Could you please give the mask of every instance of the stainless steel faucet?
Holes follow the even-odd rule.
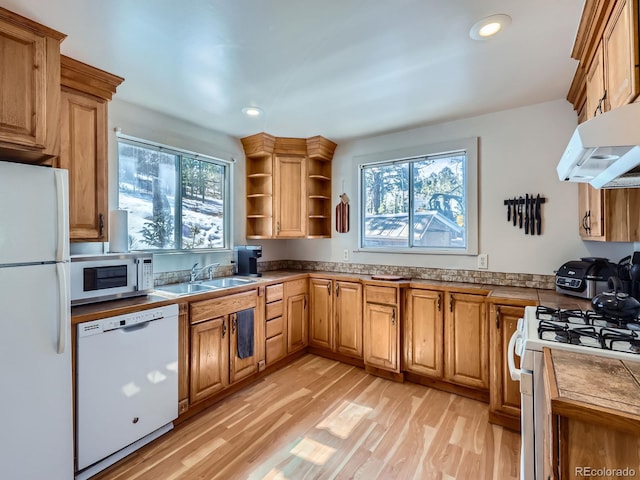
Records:
[[[192,283],[196,281],[198,277],[203,271],[208,269],[208,273],[209,279],[212,279],[215,268],[219,266],[219,263],[213,263],[206,265],[199,269],[197,269],[198,263],[196,262],[193,266],[191,270],[190,277],[190,282]]]

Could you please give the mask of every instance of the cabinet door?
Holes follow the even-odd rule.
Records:
[[[327,279],[311,278],[309,287],[310,303],[309,340],[309,345],[329,350],[333,350],[333,338],[334,334],[333,321],[333,302],[332,281]]]
[[[307,206],[306,197],[306,163],[304,157],[292,156],[283,156],[277,155],[275,159],[275,189],[274,193],[275,209],[275,237],[288,238],[302,237],[306,236],[306,210]]]
[[[228,315],[192,325],[191,330],[191,337],[190,400],[191,404],[198,402],[225,388],[229,383],[229,364]]]
[[[335,314],[334,316],[336,329],[335,338],[335,345],[336,351],[342,354],[357,358],[362,358],[363,354],[362,347],[362,331],[363,327],[362,314],[362,284],[353,282],[336,281],[334,309]]]
[[[492,386],[490,394],[490,405],[491,411],[502,413],[516,418],[520,418],[520,407],[521,399],[519,382],[513,381],[510,376],[507,358],[507,348],[511,337],[516,330],[518,319],[524,317],[524,307],[518,307],[502,305],[492,305],[490,310],[491,340],[491,372]],[[519,357],[515,356],[516,366],[519,369]]]
[[[399,343],[398,315],[396,306],[372,303],[366,302],[364,316],[364,359],[365,363],[374,367],[399,373],[398,351]]]
[[[582,238],[592,240],[604,239],[604,221],[603,217],[604,209],[604,194],[602,190],[596,190],[588,184],[580,183],[578,192],[579,198],[579,230]]]
[[[108,176],[107,165],[107,143],[106,139],[107,123],[107,102],[68,90],[63,90],[61,98],[61,149],[58,166],[69,171],[69,210],[70,236],[71,240],[93,241],[107,241],[107,180]]]
[[[488,375],[489,338],[487,325],[486,306],[483,296],[449,293],[449,308],[445,317],[445,378],[450,381],[462,385],[485,389],[489,387]]]
[[[45,37],[31,30],[21,28],[11,22],[0,19],[0,99],[0,142],[37,149],[45,149],[46,137],[47,79],[47,41]]]
[[[614,109],[631,102],[637,97],[639,90],[638,60],[637,13],[637,1],[629,0],[618,0],[605,29],[603,40],[605,82],[607,94],[608,109]]]
[[[253,355],[245,358],[238,357],[238,338],[237,317],[236,313],[230,314],[229,319],[231,329],[229,353],[230,381],[231,384],[240,380],[256,372],[257,372],[257,346],[259,341],[258,328],[258,318],[256,314],[256,310],[254,307],[254,330],[253,334],[254,338],[254,346]]]
[[[603,46],[601,41],[596,51],[593,59],[586,73],[586,118],[589,119],[606,111],[606,98],[604,78],[604,63]]]
[[[442,378],[443,374],[443,293],[434,291],[412,289],[407,292],[407,311],[403,330],[405,369],[414,373]]]
[[[301,293],[287,298],[287,309],[286,313],[287,319],[287,352],[291,353],[307,346],[308,341],[307,328],[308,319],[307,310],[307,293]]]

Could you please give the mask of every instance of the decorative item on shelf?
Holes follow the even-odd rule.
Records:
[[[336,231],[339,233],[345,233],[349,231],[349,209],[350,211],[349,202],[350,200],[346,193],[340,194],[340,201],[336,207]]]
[[[539,195],[525,194],[525,196],[520,196],[504,200],[504,203],[507,207],[507,221],[511,222],[513,226],[517,226],[521,229],[524,229],[524,233],[528,235],[542,235],[542,224],[541,205],[546,203],[546,198]]]

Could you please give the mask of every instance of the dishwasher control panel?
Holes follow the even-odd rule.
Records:
[[[84,337],[99,334],[107,331],[139,325],[144,323],[161,319],[167,316],[177,315],[177,305],[170,305],[170,306],[151,309],[88,322],[82,323],[78,325],[78,337]]]

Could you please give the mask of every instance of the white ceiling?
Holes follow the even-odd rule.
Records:
[[[116,97],[238,137],[265,131],[277,136],[306,137],[319,134],[338,141],[471,116],[565,97],[577,64],[570,55],[584,0],[188,0],[0,0],[1,6],[67,34],[62,53],[125,78]],[[479,19],[498,12],[512,16],[512,25],[493,40],[478,42],[469,39],[469,28]],[[260,119],[245,118],[240,110],[247,105],[261,106],[265,113]]]

